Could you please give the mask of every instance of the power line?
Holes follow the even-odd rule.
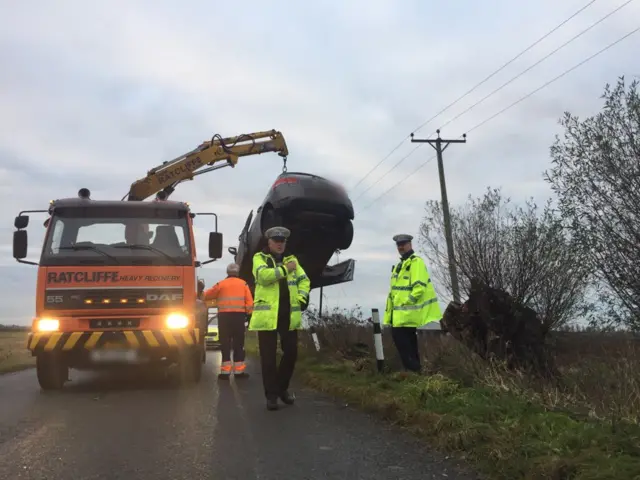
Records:
[[[598,0],[592,0],[578,10],[566,19],[518,54],[480,82],[473,87],[468,91],[431,118],[422,124],[412,132],[415,133],[433,120],[442,113],[471,93],[520,57],[568,22]]]
[[[520,77],[547,59],[572,42],[577,39],[609,17],[614,14],[634,0],[629,0],[618,7],[567,41],[552,51],[544,57],[496,89],[448,121],[440,127],[441,129],[471,110]]]
[[[407,154],[404,156],[385,173],[372,184],[370,185],[355,198],[352,202],[356,202],[360,198],[368,191],[372,188],[389,173],[394,169],[415,152],[415,151],[424,145],[420,144],[417,146]],[[408,135],[405,140],[411,137],[411,135]]]
[[[584,64],[636,33],[640,30],[640,26],[585,59],[539,87],[488,118],[477,124],[466,132],[468,133],[479,128],[500,115],[533,95],[549,85],[553,83]],[[429,163],[434,157],[432,157],[420,165],[415,170],[377,197],[362,209],[367,209],[387,194],[392,190],[412,176]]]
[[[603,21],[630,3],[635,0],[629,0],[586,28],[566,42],[549,53],[541,59],[506,82],[496,89],[491,92],[459,114],[445,123],[439,128],[441,129],[468,112],[489,98],[532,69],[559,51],[563,48],[583,35]],[[414,153],[423,145],[419,145],[403,157],[380,177],[372,184],[363,191],[354,201],[356,201],[372,188]],[[574,16],[591,4],[587,4],[580,10],[573,15]],[[543,36],[539,41],[533,44],[534,45],[544,38]],[[493,75],[492,75],[479,84],[481,84]],[[547,34],[547,36],[554,31],[553,30]],[[563,23],[566,23],[572,16],[568,19]],[[426,125],[429,122],[426,122],[422,125]],[[434,134],[436,132],[432,132],[430,136]],[[413,133],[406,137],[409,138]],[[559,28],[562,24],[555,28]],[[525,49],[520,55],[526,51]],[[514,57],[513,61],[518,57]],[[437,115],[431,118],[434,119]],[[499,70],[494,73],[495,75]],[[474,87],[471,91],[477,87]]]
[[[550,35],[556,31],[587,8],[598,0],[592,0],[578,10],[569,17],[555,27],[507,62],[455,100],[426,121],[413,130],[412,133],[415,133],[471,93],[524,54]],[[353,190],[388,158],[403,145],[406,140],[411,137],[408,135],[397,145],[380,161],[351,188]]]

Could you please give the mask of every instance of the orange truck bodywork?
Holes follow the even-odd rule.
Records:
[[[188,382],[199,381],[202,365],[206,359],[205,336],[207,325],[207,308],[205,303],[197,298],[196,268],[206,262],[197,261],[192,219],[194,215],[185,203],[165,201],[161,208],[173,212],[181,211],[181,227],[190,256],[180,252],[180,264],[172,265],[177,260],[158,250],[145,257],[135,257],[138,262],[153,262],[157,264],[119,265],[126,259],[121,252],[131,252],[124,243],[119,251],[112,245],[101,246],[111,252],[109,261],[92,252],[93,257],[64,257],[56,260],[57,264],[46,263],[45,250],[50,251],[56,214],[55,206],[61,202],[71,210],[86,207],[76,205],[77,199],[64,199],[52,203],[40,264],[20,260],[26,257],[26,227],[28,220],[20,222],[21,213],[15,220],[18,231],[14,232],[14,257],[20,262],[38,265],[35,308],[35,315],[26,345],[36,359],[38,381],[43,389],[59,389],[68,379],[68,368],[93,369],[133,363],[177,364],[181,377]],[[134,208],[143,213],[158,206],[152,202],[105,202],[86,200],[87,211]],[[210,235],[209,256],[214,259],[222,257],[222,234],[213,231]],[[72,213],[69,221],[87,221],[78,213]],[[94,244],[86,249],[96,252]]]
[[[85,267],[39,267],[36,290],[36,315],[28,341],[28,349],[35,353],[58,350],[69,351],[80,348],[88,350],[111,344],[126,343],[130,348],[144,349],[174,347],[182,345],[194,345],[199,342],[201,333],[196,322],[196,291],[194,267],[150,266],[89,266]],[[94,292],[89,298],[84,298],[83,308],[73,308],[61,310],[47,309],[47,297],[60,297],[59,293],[71,290]],[[171,296],[171,291],[182,291],[183,305],[177,306],[146,307],[148,296],[153,296],[153,289],[163,292],[155,295]],[[172,313],[178,313],[186,316],[191,320],[188,329],[170,330],[165,328],[166,316]],[[56,332],[38,332],[36,322],[44,318],[54,318],[60,322],[60,329]],[[102,322],[100,330],[96,331],[89,322],[98,319]],[[132,315],[136,317],[137,322],[131,322]]]

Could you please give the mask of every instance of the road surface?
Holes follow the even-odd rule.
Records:
[[[209,351],[202,383],[190,388],[176,388],[167,378],[138,374],[116,377],[106,374],[71,371],[72,380],[62,392],[40,392],[33,370],[0,376],[0,479],[87,480],[110,479],[176,480],[223,479],[299,480],[306,479],[471,479],[477,477],[458,473],[454,463],[430,452],[409,435],[330,399],[304,389],[296,388],[297,404],[272,412],[266,411],[258,362],[249,363],[250,379],[218,382],[217,376],[220,354]]]

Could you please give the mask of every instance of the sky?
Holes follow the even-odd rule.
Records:
[[[23,1],[0,0],[0,200],[0,291],[4,292],[0,323],[29,324],[35,311],[36,266],[18,264],[12,257],[13,218],[22,210],[45,209],[50,199],[75,196],[80,187],[90,188],[94,199],[121,199],[131,185],[151,168],[187,152],[215,134],[228,136],[273,129],[283,132],[289,147],[288,170],[309,172],[338,181],[347,188],[356,209],[354,242],[340,257],[356,259],[355,281],[324,289],[325,307],[384,309],[390,267],[398,259],[392,236],[397,233],[417,234],[426,201],[441,198],[435,160],[411,174],[435,154],[428,144],[401,160],[417,146],[407,139],[414,130],[417,138],[432,138],[439,127],[443,138],[458,138],[468,131],[467,144],[451,145],[444,154],[448,196],[452,205],[463,203],[468,195],[481,195],[487,186],[500,187],[516,201],[531,197],[542,202],[552,194],[541,173],[549,166],[549,150],[564,110],[583,117],[598,113],[605,83],[614,84],[619,76],[640,77],[639,32],[480,126],[484,121],[639,26],[640,2],[630,3],[469,111],[470,107],[627,0],[599,0],[482,85],[418,130],[425,122],[582,7],[588,1],[534,2],[452,0],[447,2],[361,0],[312,2],[274,1],[243,7],[222,1]],[[217,212],[225,242],[225,256],[198,272],[209,286],[221,278],[231,257],[226,248],[234,245],[250,210],[258,207],[283,166],[275,152],[241,159],[237,166],[208,173],[179,186],[171,198],[190,202],[194,211]],[[37,261],[44,230],[37,216],[29,226],[29,259]],[[196,223],[198,252],[206,260],[208,222]],[[365,178],[366,174],[398,145],[398,149]],[[311,302],[317,305],[320,291],[314,290]],[[451,299],[440,297],[443,309]]]

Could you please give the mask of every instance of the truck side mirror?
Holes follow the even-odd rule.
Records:
[[[223,234],[219,232],[210,232],[209,237],[209,243],[208,247],[209,253],[209,257],[213,259],[218,259],[222,258],[223,248]]]
[[[29,223],[29,216],[27,215],[19,215],[17,216],[16,216],[14,221],[14,225],[16,229],[26,229]]]
[[[26,258],[27,254],[28,239],[26,230],[18,230],[13,233],[13,255],[15,259],[22,259]]]
[[[236,247],[230,247],[229,246],[228,251],[231,255],[235,256],[237,255],[237,251]]]

